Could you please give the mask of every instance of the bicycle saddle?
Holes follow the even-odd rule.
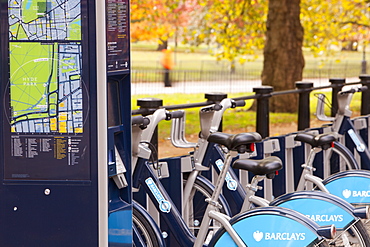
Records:
[[[325,133],[317,135],[316,135],[309,133],[298,133],[294,139],[294,140],[304,142],[309,144],[313,147],[320,147],[325,150],[331,147],[331,143],[337,140],[335,134],[330,132],[331,133]]]
[[[216,132],[211,134],[210,134],[207,140],[210,142],[223,145],[229,149],[229,150],[238,151],[238,153],[243,153],[247,151],[248,151],[249,147],[246,145],[261,141],[263,139],[262,138],[259,133],[255,132],[243,133],[235,134],[231,134],[220,132]]]
[[[267,178],[273,178],[275,174],[275,172],[281,169],[282,169],[282,162],[279,157],[274,156],[270,156],[261,160],[257,160],[247,159],[244,160],[240,159],[235,161],[232,166],[233,168],[238,169],[245,170],[251,172],[255,175],[267,175]]]

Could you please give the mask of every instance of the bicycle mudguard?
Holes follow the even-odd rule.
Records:
[[[315,243],[318,243],[322,238],[319,233],[321,228],[313,221],[305,217],[296,211],[285,208],[273,207],[260,207],[235,216],[230,221],[233,228],[248,247],[260,246],[267,247],[278,247],[295,246],[299,247],[306,246],[311,246]],[[236,246],[228,233],[222,227],[214,236],[209,245],[210,246],[222,247],[227,246]],[[325,230],[330,232],[330,227]]]
[[[337,229],[344,229],[353,223],[357,218],[354,213],[355,209],[352,205],[338,197],[334,195],[327,193],[319,191],[300,191],[286,194],[279,197],[270,203],[271,206],[277,206],[292,209],[301,213],[305,215],[309,218],[314,221],[319,225],[322,226],[334,224]]]
[[[364,170],[348,170],[350,171],[345,171],[337,173],[324,180],[323,183],[330,193],[335,195],[341,198],[350,203],[357,204],[370,204],[370,171]]]

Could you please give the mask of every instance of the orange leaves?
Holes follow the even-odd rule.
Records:
[[[131,29],[132,33],[132,40],[154,40],[159,38],[165,41],[188,24],[189,16],[193,14],[193,10],[200,7],[195,0],[131,0],[131,15],[132,25]]]

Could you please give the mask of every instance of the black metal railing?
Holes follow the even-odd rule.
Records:
[[[330,85],[318,87],[313,87],[313,83],[309,82],[296,82],[296,89],[283,91],[278,91],[274,92],[272,87],[266,86],[255,87],[252,91],[256,94],[252,95],[233,98],[235,100],[249,100],[253,99],[257,101],[256,120],[256,131],[264,138],[269,136],[269,98],[279,95],[292,94],[299,94],[298,106],[298,130],[302,130],[310,127],[310,93],[315,90],[329,89],[332,88],[332,99],[333,109],[336,109],[335,102],[337,102],[337,93],[341,90],[343,86],[361,84],[361,85],[370,87],[370,75],[360,75],[358,81],[350,83],[345,83],[345,79],[339,78],[335,78],[329,79]],[[137,115],[139,114],[146,115],[150,114],[159,108],[164,108],[168,110],[173,110],[200,107],[217,103],[212,100],[208,100],[204,102],[185,104],[162,106],[162,104],[158,105],[158,99],[153,99],[153,104],[150,104],[150,99],[146,99],[145,104],[140,107],[140,109],[132,111],[132,115]],[[366,115],[370,114],[370,88],[362,92],[361,103],[361,115]],[[332,115],[336,114],[332,111]]]

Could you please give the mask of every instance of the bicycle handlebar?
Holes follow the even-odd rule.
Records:
[[[139,116],[135,116],[131,118],[132,125],[140,125],[147,126],[150,122],[150,121],[147,117]]]
[[[202,108],[201,111],[203,112],[218,111],[222,109],[222,105],[218,103],[215,104],[211,106]]]
[[[339,92],[341,95],[353,93],[360,92],[362,92],[368,89],[368,87],[366,86],[361,86],[363,87],[352,88],[348,90]]]
[[[246,105],[245,100],[236,100],[238,101],[233,101],[232,104],[231,108],[242,107],[244,107]]]
[[[170,120],[176,118],[182,118],[184,115],[184,111],[180,110],[179,111],[175,111],[169,112],[166,113],[166,119],[164,120]]]

